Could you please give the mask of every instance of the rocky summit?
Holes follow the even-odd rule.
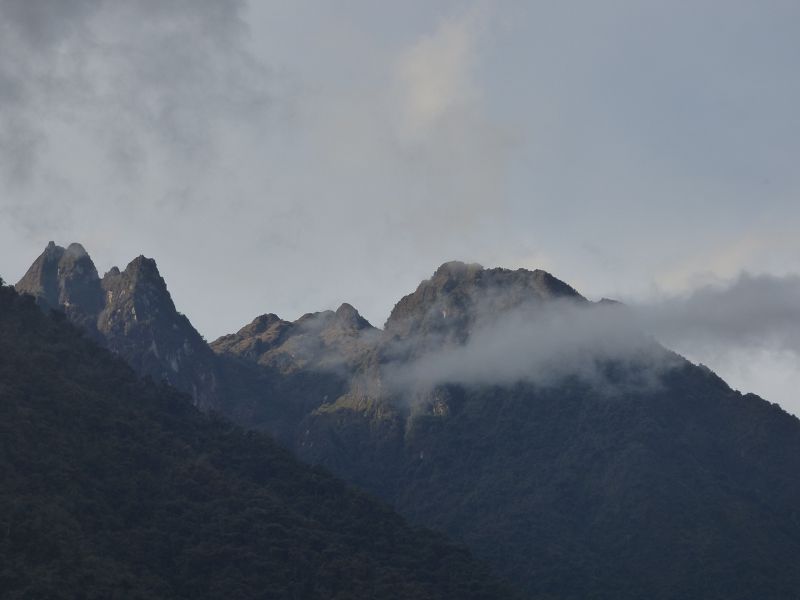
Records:
[[[56,245],[51,241],[41,255],[36,259],[22,279],[15,286],[19,291],[33,295],[43,308],[61,310],[75,323],[85,327],[89,334],[96,338],[97,330],[96,318],[103,307],[103,293],[97,271],[91,259],[82,246],[76,243],[70,244],[66,249]]]
[[[536,304],[557,299],[567,299],[577,302],[586,300],[571,287],[545,271],[539,270],[530,271],[525,269],[511,270],[499,268],[486,269],[479,265],[454,261],[443,264],[436,270],[431,278],[423,281],[414,292],[405,296],[396,304],[384,326],[388,335],[403,338],[422,335],[427,337],[439,334],[456,341],[464,341],[475,322],[481,315],[502,313],[523,305]]]
[[[222,337],[212,343],[211,347],[216,353],[233,355],[248,359],[266,367],[271,367],[286,373],[291,373],[306,369],[313,370],[352,370],[373,347],[377,341],[379,332],[349,304],[342,304],[337,310],[305,314],[294,322],[285,321],[273,314],[261,315],[236,333]]]
[[[65,249],[51,242],[15,287],[18,292],[31,294],[44,309],[63,311],[71,321],[83,328],[92,337],[123,358],[140,373],[158,380],[164,380],[191,395],[198,406],[212,409],[216,401],[217,388],[214,356],[207,344],[185,316],[177,311],[154,260],[140,256],[131,261],[123,271],[114,267],[100,279],[91,258],[80,244],[71,244]]]

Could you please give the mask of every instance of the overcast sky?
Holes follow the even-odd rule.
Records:
[[[459,259],[491,266],[545,268],[594,300],[606,295],[649,306],[710,297],[701,290],[717,285],[721,304],[742,286],[741,272],[767,276],[788,294],[779,323],[798,323],[800,295],[791,274],[800,273],[800,7],[794,0],[438,2],[178,0],[0,0],[0,275],[15,282],[49,241],[84,243],[101,272],[141,254],[155,258],[178,306],[208,339],[237,329],[259,313],[274,312],[288,319],[348,301],[379,326],[395,302],[446,260]],[[750,294],[746,311],[724,313],[754,320],[746,335],[718,335],[719,327],[674,327],[671,346],[709,365],[733,384],[800,412],[799,349],[775,337],[776,319],[766,318],[763,339],[757,317],[774,308],[768,293]],[[703,341],[688,332],[707,331]]]

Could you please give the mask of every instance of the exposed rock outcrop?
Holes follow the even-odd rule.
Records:
[[[122,271],[114,266],[101,280],[89,255],[80,244],[71,244],[65,249],[51,242],[15,287],[20,292],[32,295],[45,310],[62,310],[72,322],[86,330],[87,334],[121,356],[141,374],[160,380],[165,380],[179,389],[191,394],[196,405],[207,408],[215,407],[217,391],[217,378],[214,356],[203,339],[186,317],[177,311],[154,260],[139,256]]]

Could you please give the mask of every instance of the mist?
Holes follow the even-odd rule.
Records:
[[[413,392],[447,384],[474,386],[496,385],[506,386],[521,382],[544,387],[557,386],[570,378],[591,386],[599,394],[658,388],[661,375],[678,364],[675,357],[638,329],[629,311],[621,305],[613,303],[580,303],[567,300],[552,300],[544,303],[528,304],[510,309],[500,314],[481,313],[464,343],[433,343],[429,340],[411,339],[392,343],[404,346],[423,345],[427,349],[407,362],[389,362],[384,371],[384,378],[390,388]],[[404,352],[390,348],[387,354],[399,355]]]
[[[407,362],[390,360],[384,376],[389,384],[405,391],[423,389],[445,384],[480,385],[511,385],[521,381],[542,386],[555,386],[574,377],[602,392],[620,392],[610,365],[624,370],[636,388],[658,386],[661,375],[681,363],[672,350],[695,362],[706,363],[741,391],[760,393],[769,400],[780,400],[786,409],[796,413],[799,407],[796,396],[772,397],[767,391],[779,395],[791,381],[780,375],[786,369],[797,371],[800,364],[800,277],[795,275],[741,274],[733,280],[704,285],[682,294],[662,295],[649,301],[582,303],[558,301],[516,307],[497,313],[478,307],[476,322],[463,343],[450,343],[444,339],[406,339],[384,351],[388,356],[408,354],[409,346],[426,349]],[[739,383],[761,377],[761,385],[753,389]]]
[[[792,274],[782,275],[741,273],[737,277],[700,286],[681,294],[662,295],[648,300],[629,301],[629,305],[640,327],[672,349],[693,361],[707,364],[733,387],[743,392],[752,392],[779,404],[789,412],[800,415],[800,298],[800,277]]]
[[[738,349],[747,348],[786,351],[800,355],[800,275],[777,276],[766,274],[757,275],[743,273],[731,281],[708,284],[683,294],[664,297],[646,302],[633,302],[631,305],[643,327],[667,345],[687,346],[706,351],[725,348]]]

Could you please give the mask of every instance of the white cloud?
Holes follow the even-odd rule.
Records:
[[[563,385],[565,380],[574,378],[602,393],[649,389],[659,386],[661,374],[677,364],[674,357],[636,328],[627,309],[615,304],[589,304],[564,300],[552,300],[545,303],[524,304],[500,313],[488,307],[475,309],[475,321],[464,344],[446,343],[413,337],[394,342],[388,348],[388,355],[403,354],[404,348],[417,346],[428,349],[409,363],[386,363],[384,378],[387,383],[402,390],[421,391],[443,384],[480,385],[511,385],[521,382],[542,386]]]
[[[485,18],[485,12],[474,9],[454,18],[445,19],[433,33],[424,36],[403,53],[396,66],[398,92],[401,102],[403,132],[413,137],[423,135],[449,112],[474,102],[479,93],[478,88],[473,78],[478,58],[477,48],[480,31],[481,19]]]

